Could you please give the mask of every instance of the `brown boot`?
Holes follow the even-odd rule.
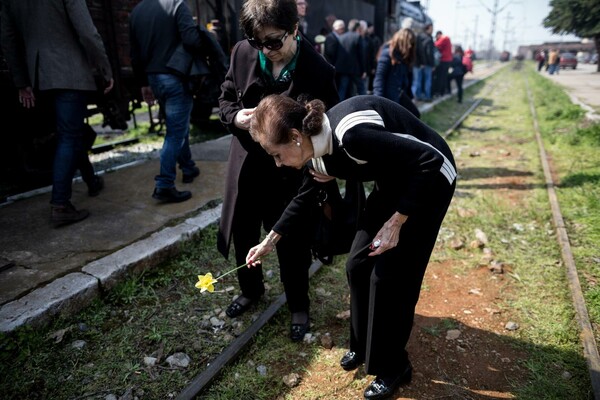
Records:
[[[51,205],[51,222],[55,228],[77,222],[81,221],[89,216],[89,212],[83,209],[77,210],[70,202],[64,205]]]

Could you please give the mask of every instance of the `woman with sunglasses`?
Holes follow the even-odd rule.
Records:
[[[220,100],[220,119],[233,135],[230,151],[226,184],[217,244],[219,250],[227,259],[231,241],[233,241],[237,265],[245,264],[246,255],[252,246],[259,241],[262,229],[269,231],[296,193],[302,179],[301,172],[291,169],[278,169],[273,160],[250,136],[249,129],[253,111],[261,99],[271,94],[281,94],[292,98],[321,99],[329,109],[339,101],[335,84],[334,69],[310,44],[298,31],[298,14],[295,0],[247,0],[241,9],[240,24],[247,38],[235,45],[232,51],[230,67],[222,87]],[[290,336],[293,341],[301,341],[309,328],[308,270],[313,259],[310,248],[311,226],[307,223],[277,243],[277,253],[282,280],[292,318]],[[263,295],[265,291],[262,268],[243,268],[237,271],[241,294],[227,307],[226,314],[233,318],[242,314]]]

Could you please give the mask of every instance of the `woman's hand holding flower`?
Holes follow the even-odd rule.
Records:
[[[265,238],[261,243],[255,246],[250,249],[246,258],[247,264],[250,266],[254,266],[260,263],[260,258],[265,255],[275,250],[277,242],[281,236],[272,230]]]

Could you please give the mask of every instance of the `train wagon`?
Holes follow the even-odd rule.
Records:
[[[3,127],[0,133],[0,203],[10,195],[50,184],[52,159],[55,145],[55,136],[51,116],[42,107],[26,110],[18,102],[17,90],[14,86],[8,68],[0,52],[0,103]],[[140,107],[141,100],[140,91],[134,80],[129,55],[129,33],[128,20],[130,12],[140,0],[86,0],[94,22],[103,40],[113,68],[115,83],[114,89],[107,96],[97,95],[89,110],[90,116],[99,113],[103,114],[104,124],[114,129],[125,129],[135,109]],[[311,40],[328,29],[327,21],[335,18],[347,21],[352,18],[362,19],[374,24],[376,34],[386,41],[398,28],[404,18],[412,18],[417,29],[430,20],[418,2],[401,0],[336,0],[320,1],[314,0],[309,2],[306,19],[308,26],[307,37]],[[244,0],[187,0],[192,12],[198,23],[204,26],[213,25],[221,46],[227,55],[236,42],[244,38],[239,26],[239,12]],[[212,95],[197,99],[194,109],[193,122],[207,119],[215,106],[217,89]]]

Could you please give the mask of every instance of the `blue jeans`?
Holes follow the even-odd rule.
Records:
[[[88,92],[77,90],[54,90],[48,92],[53,103],[56,118],[57,144],[53,165],[53,184],[51,200],[52,205],[65,205],[69,203],[72,195],[72,179],[77,168],[84,163],[88,156],[83,141],[85,129],[85,120],[87,112]]]
[[[366,95],[366,89],[363,80],[360,75],[348,74],[339,74],[338,79],[338,90],[340,101],[348,98],[352,96],[352,94],[348,94],[349,90],[353,89],[351,85],[352,83],[355,86],[357,95]]]
[[[432,76],[432,67],[424,65],[420,67],[413,67],[413,71],[414,79],[412,89],[413,93],[417,99],[422,100],[420,99],[431,100]]]
[[[160,156],[160,174],[155,177],[155,184],[157,189],[168,189],[175,186],[177,163],[184,174],[192,174],[195,164],[192,159],[189,141],[190,117],[193,106],[193,97],[185,82],[176,76],[169,74],[149,74],[148,79],[154,95],[165,114],[166,132]]]

